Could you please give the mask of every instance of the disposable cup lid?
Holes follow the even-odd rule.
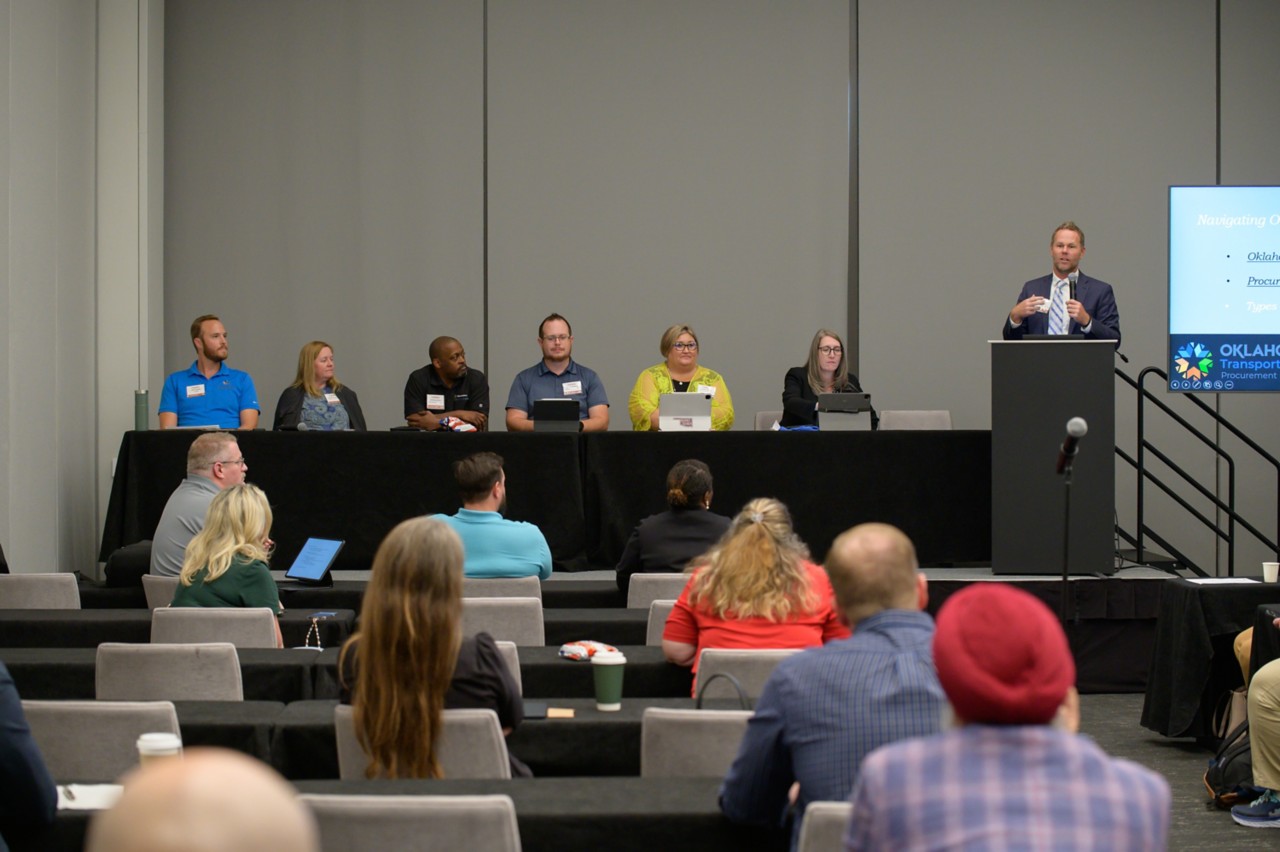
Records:
[[[136,744],[139,751],[149,753],[162,753],[180,750],[182,746],[181,738],[177,734],[158,732],[156,733],[145,733],[139,736]]]
[[[591,657],[593,664],[600,664],[604,665],[615,664],[624,664],[626,660],[624,653],[614,651],[600,651]]]

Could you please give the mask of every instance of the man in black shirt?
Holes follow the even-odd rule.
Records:
[[[411,373],[406,384],[404,408],[407,425],[427,430],[438,430],[444,417],[454,417],[472,425],[478,430],[486,430],[489,405],[489,390],[486,378],[481,371],[467,368],[464,349],[456,338],[441,336],[432,341],[429,350],[431,363]]]

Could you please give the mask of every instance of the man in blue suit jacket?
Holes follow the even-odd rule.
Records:
[[[1048,310],[1053,286],[1065,281],[1071,295],[1064,303],[1068,319],[1067,334],[1082,334],[1089,339],[1114,340],[1118,347],[1121,338],[1118,312],[1111,285],[1079,272],[1079,263],[1085,252],[1084,233],[1074,222],[1066,221],[1055,230],[1050,245],[1054,273],[1025,283],[1003,329],[1004,340],[1022,339],[1025,334],[1049,334]]]

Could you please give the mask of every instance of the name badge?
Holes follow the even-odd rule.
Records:
[[[563,395],[568,396],[576,395],[582,393],[582,385],[581,381],[576,380],[563,383],[562,385]]]
[[[697,393],[710,394],[713,398],[715,395],[717,390],[715,386],[705,385],[697,385]]]
[[[191,385],[186,387],[186,398],[200,397],[204,396],[206,391],[205,385],[201,384]]]
[[[336,405],[340,403],[340,401],[336,393],[327,393],[324,395],[328,404],[332,405]]]
[[[433,409],[444,410],[445,406],[445,398],[443,394],[428,394],[426,398],[426,409]]]

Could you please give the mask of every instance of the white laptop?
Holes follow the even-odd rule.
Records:
[[[661,394],[659,402],[659,429],[664,432],[685,431],[712,431],[711,418],[712,394],[696,393],[677,393]]]

